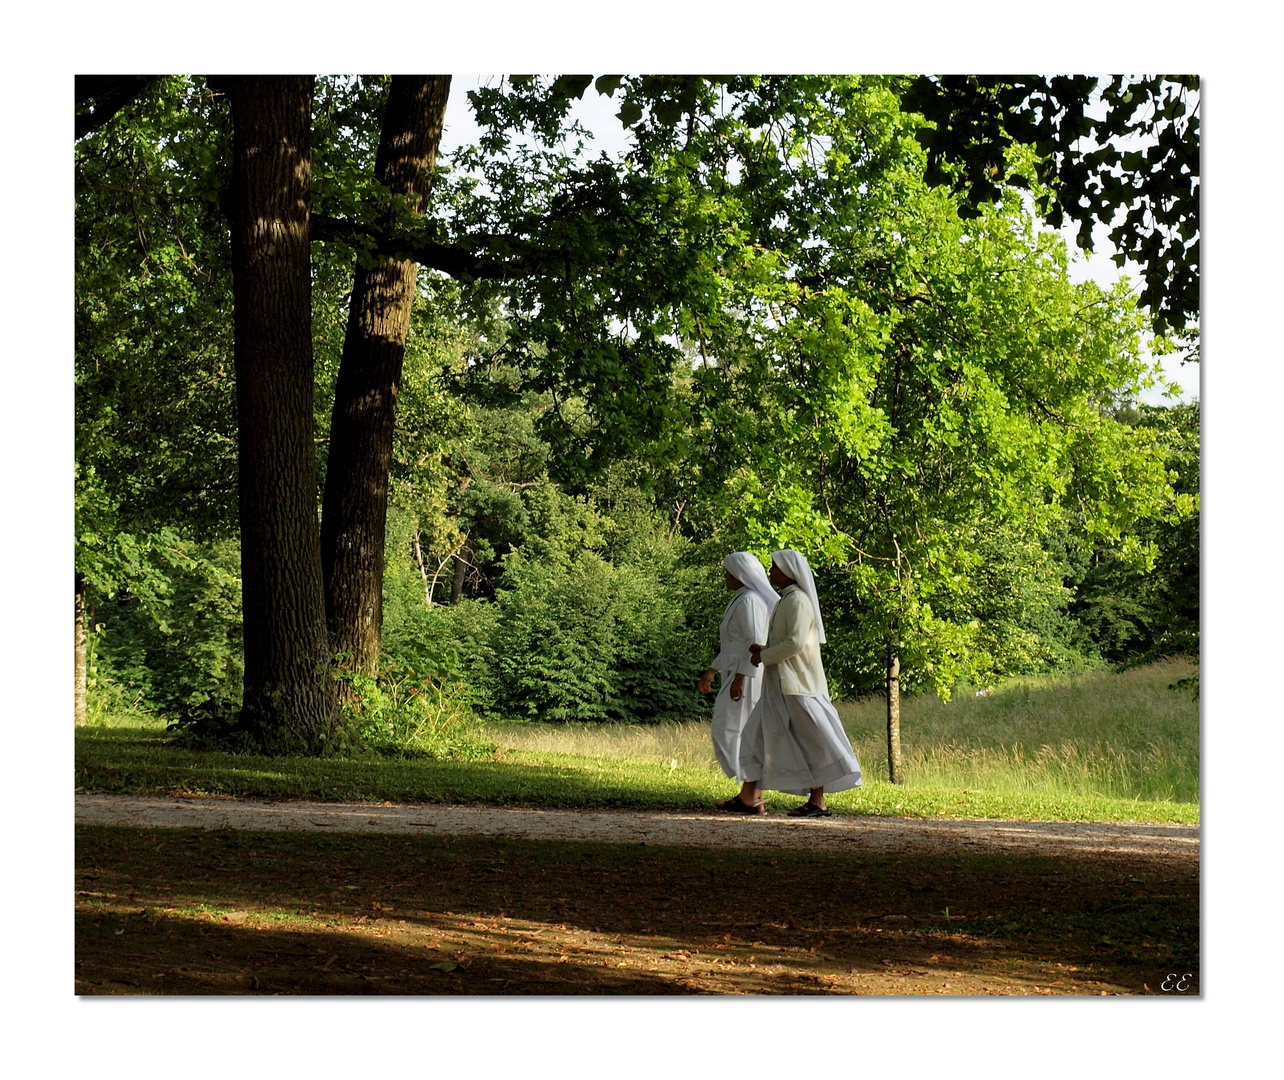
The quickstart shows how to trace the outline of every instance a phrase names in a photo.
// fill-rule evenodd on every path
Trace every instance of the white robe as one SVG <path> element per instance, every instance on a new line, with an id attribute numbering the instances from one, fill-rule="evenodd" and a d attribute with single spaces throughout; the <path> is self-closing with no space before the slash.
<path id="1" fill-rule="evenodd" d="M 762 693 L 743 730 L 740 743 L 739 774 L 744 779 L 759 781 L 760 788 L 807 796 L 812 789 L 823 787 L 826 792 L 842 791 L 862 784 L 860 766 L 825 686 L 823 694 L 808 696 L 783 693 L 781 677 L 782 649 L 774 649 L 777 663 L 763 663 Z M 814 629 L 797 624 L 812 618 L 810 605 L 786 604 L 785 600 L 797 586 L 786 588 L 771 621 L 767 646 L 782 646 L 787 634 L 796 642 L 800 653 L 804 642 L 815 637 Z M 819 648 L 817 644 L 815 664 L 819 667 Z"/>
<path id="2" fill-rule="evenodd" d="M 738 590 L 728 605 L 720 626 L 720 652 L 710 666 L 721 673 L 721 686 L 714 703 L 711 733 L 715 756 L 727 777 L 744 781 L 738 771 L 741 733 L 759 697 L 762 684 L 761 669 L 751 663 L 749 645 L 764 641 L 768 628 L 768 613 L 766 603 L 750 588 L 746 586 Z M 730 698 L 730 686 L 736 674 L 745 675 L 741 700 L 736 702 Z"/>

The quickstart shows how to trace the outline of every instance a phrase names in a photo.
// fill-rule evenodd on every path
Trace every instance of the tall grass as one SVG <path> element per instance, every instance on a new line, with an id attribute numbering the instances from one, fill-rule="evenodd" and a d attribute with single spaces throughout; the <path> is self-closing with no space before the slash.
<path id="1" fill-rule="evenodd" d="M 506 748 L 527 752 L 564 754 L 592 758 L 616 758 L 633 760 L 675 768 L 720 770 L 713 755 L 709 722 L 668 722 L 646 725 L 611 723 L 570 723 L 566 724 L 489 722 L 485 727 L 485 733 L 490 740 Z"/>
<path id="2" fill-rule="evenodd" d="M 86 725 L 92 727 L 164 730 L 167 722 L 147 708 L 141 692 L 132 693 L 117 683 L 97 679 L 89 688 L 86 698 Z"/>
<path id="3" fill-rule="evenodd" d="M 946 704 L 932 695 L 904 699 L 902 707 L 902 743 L 906 793 L 932 790 L 1059 799 L 1070 796 L 1194 804 L 1199 802 L 1199 711 L 1189 694 L 1168 687 L 1194 670 L 1190 662 L 1180 658 L 1121 673 L 1099 672 L 1064 678 L 1017 678 L 980 696 L 959 693 Z M 712 754 L 708 723 L 641 725 L 599 724 L 533 724 L 488 724 L 488 738 L 510 749 L 603 758 L 625 758 L 676 768 L 719 770 Z M 864 770 L 866 787 L 886 785 L 886 724 L 884 699 L 876 697 L 839 704 L 838 710 Z"/>

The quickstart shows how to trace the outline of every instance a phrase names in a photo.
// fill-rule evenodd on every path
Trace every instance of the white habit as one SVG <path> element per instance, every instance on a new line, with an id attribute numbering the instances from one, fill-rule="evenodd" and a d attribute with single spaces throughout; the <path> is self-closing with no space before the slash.
<path id="1" fill-rule="evenodd" d="M 762 684 L 761 669 L 751 663 L 749 646 L 764 640 L 768 629 L 769 613 L 767 605 L 758 593 L 747 584 L 736 591 L 728 605 L 720 626 L 720 652 L 710 666 L 720 672 L 721 686 L 714 703 L 712 723 L 712 741 L 716 757 L 725 774 L 740 781 L 744 779 L 738 772 L 741 733 L 759 697 Z M 738 673 L 744 675 L 741 701 L 730 698 L 731 682 Z"/>
<path id="2" fill-rule="evenodd" d="M 795 551 L 773 553 L 777 565 L 790 577 L 812 587 L 808 590 L 797 584 L 785 587 L 771 619 L 766 648 L 761 651 L 763 682 L 762 694 L 741 735 L 739 776 L 758 780 L 761 788 L 808 796 L 813 788 L 823 787 L 827 794 L 861 785 L 860 766 L 829 696 L 820 656 L 823 633 L 809 567 Z"/>

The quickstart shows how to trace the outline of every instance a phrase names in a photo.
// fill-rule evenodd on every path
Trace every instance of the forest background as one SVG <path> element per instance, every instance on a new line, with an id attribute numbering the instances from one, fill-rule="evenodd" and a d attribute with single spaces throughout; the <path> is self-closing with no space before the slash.
<path id="1" fill-rule="evenodd" d="M 948 695 L 1020 674 L 1074 671 L 1199 651 L 1199 404 L 1138 405 L 1157 378 L 1148 355 L 1178 349 L 1197 360 L 1192 328 L 1151 295 L 1148 315 L 1127 288 L 1070 282 L 1064 241 L 1032 213 L 1035 202 L 1057 216 L 1052 175 L 1017 144 L 1009 147 L 1002 186 L 932 175 L 909 78 L 696 79 L 515 79 L 469 93 L 483 136 L 425 170 L 431 225 L 401 369 L 380 392 L 397 403 L 397 420 L 367 528 L 383 546 L 373 602 L 344 628 L 345 583 L 361 571 L 336 564 L 363 489 L 327 481 L 331 424 L 345 418 L 352 282 L 390 258 L 350 224 L 364 212 L 414 214 L 373 175 L 388 79 L 320 78 L 312 105 L 314 429 L 331 647 L 350 690 L 342 732 L 246 708 L 237 494 L 228 207 L 230 119 L 218 82 L 166 78 L 77 143 L 77 582 L 85 661 L 78 721 L 125 712 L 154 715 L 204 737 L 298 729 L 335 745 L 414 752 L 387 713 L 390 691 L 485 717 L 656 722 L 708 715 L 692 685 L 715 649 L 723 553 L 799 546 L 816 565 L 831 642 L 826 662 L 836 698 L 887 692 L 890 726 L 898 688 Z M 617 95 L 635 146 L 629 154 L 598 154 L 567 114 L 575 98 Z M 1159 131 L 1183 131 L 1194 101 L 1177 82 L 1152 89 Z M 1197 219 L 1184 220 L 1177 245 L 1197 243 Z"/>

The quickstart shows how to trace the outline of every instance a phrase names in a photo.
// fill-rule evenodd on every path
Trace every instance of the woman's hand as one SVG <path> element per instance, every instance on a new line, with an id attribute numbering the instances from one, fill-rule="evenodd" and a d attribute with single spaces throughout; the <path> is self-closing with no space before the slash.
<path id="1" fill-rule="evenodd" d="M 698 691 L 701 693 L 707 693 L 711 690 L 714 677 L 717 674 L 716 669 L 709 668 L 702 676 L 698 684 Z"/>
<path id="2" fill-rule="evenodd" d="M 764 646 L 757 644 L 750 645 L 751 663 L 755 666 L 760 666 L 762 662 L 761 659 L 761 652 Z"/>

